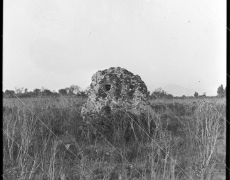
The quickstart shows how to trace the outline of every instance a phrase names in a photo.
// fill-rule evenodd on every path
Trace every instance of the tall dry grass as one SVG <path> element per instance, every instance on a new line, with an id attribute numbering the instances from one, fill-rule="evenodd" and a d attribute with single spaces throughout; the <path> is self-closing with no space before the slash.
<path id="1" fill-rule="evenodd" d="M 225 154 L 218 154 L 216 149 L 218 140 L 225 140 L 225 116 L 226 108 L 224 103 L 219 103 L 201 102 L 195 103 L 191 102 L 183 103 L 175 102 L 161 105 L 152 103 L 150 113 L 137 117 L 132 115 L 119 112 L 108 117 L 102 117 L 85 121 L 81 118 L 79 111 L 83 102 L 77 102 L 72 99 L 55 100 L 55 104 L 52 100 L 48 99 L 39 103 L 27 104 L 23 105 L 18 102 L 14 107 L 4 107 L 3 118 L 3 145 L 4 155 L 3 159 L 4 169 L 4 177 L 7 179 L 33 179 L 37 180 L 44 179 L 59 179 L 63 180 L 72 179 L 106 179 L 110 180 L 121 179 L 171 179 L 175 180 L 180 179 L 215 179 L 216 175 L 224 175 L 223 162 Z M 221 174 L 216 174 L 215 169 L 222 168 Z"/>

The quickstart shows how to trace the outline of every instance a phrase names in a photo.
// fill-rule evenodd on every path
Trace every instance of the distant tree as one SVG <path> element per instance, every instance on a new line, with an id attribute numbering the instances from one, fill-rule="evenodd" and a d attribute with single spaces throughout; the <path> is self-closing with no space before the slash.
<path id="1" fill-rule="evenodd" d="M 73 95 L 73 93 L 70 88 L 66 87 L 68 88 L 65 88 L 66 92 L 66 95 Z"/>
<path id="2" fill-rule="evenodd" d="M 202 97 L 206 97 L 206 93 L 205 91 L 202 95 Z"/>
<path id="3" fill-rule="evenodd" d="M 42 90 L 36 88 L 36 90 L 35 88 L 33 92 L 35 96 L 38 96 L 41 91 Z"/>
<path id="4" fill-rule="evenodd" d="M 204 94 L 202 95 L 197 96 L 200 98 L 205 98 L 207 96 Z"/>
<path id="5" fill-rule="evenodd" d="M 150 96 L 151 99 L 158 99 L 159 97 L 159 99 L 163 98 L 167 98 L 168 94 L 165 92 L 167 91 L 165 91 L 161 88 L 157 88 L 159 89 L 155 89 L 153 93 L 152 91 L 152 94 Z"/>
<path id="6" fill-rule="evenodd" d="M 58 96 L 58 94 L 54 89 L 52 92 L 52 96 Z"/>
<path id="7" fill-rule="evenodd" d="M 162 95 L 166 95 L 167 94 L 166 91 L 164 91 L 161 87 L 157 89 L 156 88 L 154 92 L 158 93 Z"/>
<path id="8" fill-rule="evenodd" d="M 11 98 L 14 97 L 15 92 L 12 90 L 5 90 L 5 94 L 4 92 L 5 97 Z"/>
<path id="9" fill-rule="evenodd" d="M 73 94 L 79 94 L 77 93 L 81 91 L 81 90 L 80 86 L 76 85 L 71 85 L 69 88 L 70 93 Z"/>
<path id="10" fill-rule="evenodd" d="M 51 96 L 52 94 L 52 92 L 50 90 L 46 89 L 44 89 L 42 93 L 42 95 L 47 96 Z"/>
<path id="11" fill-rule="evenodd" d="M 67 95 L 67 90 L 65 89 L 59 89 L 58 92 L 62 95 Z"/>
<path id="12" fill-rule="evenodd" d="M 172 94 L 168 94 L 167 97 L 167 99 L 173 99 L 173 95 Z"/>
<path id="13" fill-rule="evenodd" d="M 222 84 L 218 87 L 217 92 L 218 96 L 222 96 L 220 97 L 224 96 L 224 89 Z"/>
<path id="14" fill-rule="evenodd" d="M 67 88 L 65 88 L 67 96 L 70 92 L 70 90 L 67 86 Z"/>
<path id="15" fill-rule="evenodd" d="M 80 91 L 77 95 L 82 97 L 86 97 L 87 95 L 86 91 Z"/>
<path id="16" fill-rule="evenodd" d="M 198 92 L 195 92 L 194 96 L 196 99 L 199 95 Z"/>
<path id="17" fill-rule="evenodd" d="M 42 92 L 47 88 L 42 87 L 41 89 L 41 93 Z"/>
<path id="18" fill-rule="evenodd" d="M 26 95 L 28 97 L 33 97 L 34 95 L 34 93 L 32 91 L 28 91 Z"/>
<path id="19" fill-rule="evenodd" d="M 184 99 L 187 97 L 184 95 L 181 97 Z"/>
<path id="20" fill-rule="evenodd" d="M 23 86 L 22 88 L 15 88 L 15 93 L 18 94 L 22 94 L 24 90 Z"/>
<path id="21" fill-rule="evenodd" d="M 79 91 L 77 95 L 77 96 L 82 98 L 82 99 L 87 97 L 88 96 L 87 91 L 82 91 L 84 90 L 80 91 Z"/>
<path id="22" fill-rule="evenodd" d="M 25 88 L 24 91 L 24 93 L 23 93 L 18 96 L 22 98 L 30 97 L 30 93 L 28 92 L 28 88 Z"/>

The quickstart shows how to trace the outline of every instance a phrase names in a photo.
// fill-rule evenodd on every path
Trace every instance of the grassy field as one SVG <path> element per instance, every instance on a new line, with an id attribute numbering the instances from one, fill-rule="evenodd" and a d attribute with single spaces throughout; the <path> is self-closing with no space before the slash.
<path id="1" fill-rule="evenodd" d="M 137 117 L 121 112 L 113 114 L 106 118 L 102 117 L 100 118 L 83 120 L 79 113 L 83 104 L 87 99 L 82 99 L 63 97 L 57 98 L 3 99 L 3 177 L 8 180 L 18 179 L 33 180 L 100 180 L 138 180 L 189 179 L 198 180 L 210 179 L 217 180 L 225 179 L 226 113 L 226 99 L 208 99 L 196 100 L 192 99 L 174 100 L 152 100 L 151 105 L 147 114 Z"/>

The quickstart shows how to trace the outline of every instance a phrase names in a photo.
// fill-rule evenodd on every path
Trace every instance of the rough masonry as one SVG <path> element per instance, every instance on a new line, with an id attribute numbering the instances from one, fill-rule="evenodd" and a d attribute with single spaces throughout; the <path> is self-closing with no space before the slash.
<path id="1" fill-rule="evenodd" d="M 81 114 L 83 117 L 90 116 L 92 117 L 96 115 L 107 115 L 113 113 L 117 111 L 129 112 L 133 114 L 138 115 L 145 112 L 147 108 L 148 104 L 147 97 L 148 99 L 148 93 L 147 88 L 145 84 L 138 75 L 135 75 L 123 68 L 117 67 L 111 67 L 111 68 L 96 72 L 92 77 L 92 81 L 88 93 L 88 99 L 86 103 L 82 106 Z"/>

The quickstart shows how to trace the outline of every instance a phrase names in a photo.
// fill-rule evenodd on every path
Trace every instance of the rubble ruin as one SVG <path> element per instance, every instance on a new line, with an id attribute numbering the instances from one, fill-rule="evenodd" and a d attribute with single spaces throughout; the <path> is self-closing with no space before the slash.
<path id="1" fill-rule="evenodd" d="M 92 81 L 88 93 L 88 100 L 83 106 L 80 114 L 84 117 L 90 116 L 92 117 L 96 115 L 106 115 L 114 113 L 117 111 L 122 111 L 125 113 L 129 112 L 133 114 L 138 115 L 145 112 L 147 108 L 148 104 L 148 93 L 147 88 L 145 84 L 138 75 L 135 75 L 123 68 L 117 67 L 111 67 L 111 68 L 96 72 L 92 77 Z"/>

